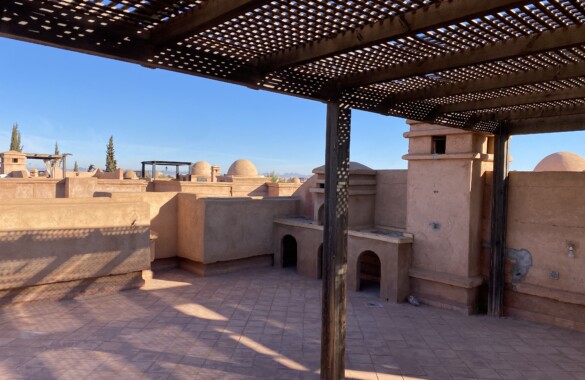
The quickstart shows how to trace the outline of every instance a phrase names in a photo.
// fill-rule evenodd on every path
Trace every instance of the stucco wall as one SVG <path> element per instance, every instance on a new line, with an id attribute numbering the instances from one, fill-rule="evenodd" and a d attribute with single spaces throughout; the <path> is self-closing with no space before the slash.
<path id="1" fill-rule="evenodd" d="M 273 220 L 278 217 L 294 216 L 298 211 L 299 200 L 287 197 L 258 199 L 244 198 L 232 198 L 228 199 L 210 198 L 197 199 L 189 194 L 179 194 L 179 256 L 201 263 L 208 264 L 270 254 L 272 253 L 272 238 Z"/>
<path id="2" fill-rule="evenodd" d="M 585 330 L 585 283 L 582 276 L 585 271 L 585 173 L 567 172 L 511 172 L 509 182 L 507 245 L 508 249 L 507 282 L 512 282 L 513 291 L 507 294 L 507 310 L 512 313 L 521 310 L 550 317 L 544 321 L 558 323 L 571 327 L 575 324 Z M 524 278 L 512 280 L 512 276 L 520 272 L 517 265 L 520 261 L 510 249 L 529 251 L 532 265 L 528 269 Z M 576 305 L 572 309 L 561 305 L 553 306 L 541 300 L 540 305 L 536 300 L 528 301 L 535 297 Z M 575 258 L 568 257 L 568 244 L 574 244 Z M 553 278 L 551 272 L 558 273 L 558 279 Z"/>
<path id="3" fill-rule="evenodd" d="M 61 198 L 65 197 L 65 181 L 61 179 L 48 179 L 44 178 L 40 179 L 22 179 L 4 178 L 0 180 L 0 199 L 40 199 Z"/>
<path id="4" fill-rule="evenodd" d="M 162 193 L 142 192 L 144 193 L 112 193 L 111 197 L 116 200 L 132 200 L 147 203 L 149 207 L 150 223 L 151 231 L 157 234 L 158 237 L 155 244 L 155 259 L 174 257 L 178 255 L 178 206 L 177 193 L 166 192 Z"/>
<path id="5" fill-rule="evenodd" d="M 402 229 L 406 229 L 406 214 L 407 170 L 377 170 L 376 200 L 375 215 L 375 225 L 385 227 Z"/>
<path id="6" fill-rule="evenodd" d="M 149 211 L 146 203 L 95 199 L 57 199 L 35 200 L 26 200 L 0 205 L 0 268 L 2 268 L 2 279 L 0 289 L 10 289 L 29 286 L 136 272 L 149 268 Z M 3 293 L 3 297 L 10 297 L 12 294 Z"/>

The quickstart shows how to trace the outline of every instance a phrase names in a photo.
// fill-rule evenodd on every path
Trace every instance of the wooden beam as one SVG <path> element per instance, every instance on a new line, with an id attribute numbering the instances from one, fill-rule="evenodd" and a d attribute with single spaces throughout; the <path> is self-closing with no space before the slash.
<path id="1" fill-rule="evenodd" d="M 480 47 L 469 49 L 456 53 L 452 53 L 422 60 L 365 72 L 332 81 L 331 86 L 339 90 L 361 87 L 377 83 L 400 79 L 418 75 L 424 75 L 457 68 L 513 58 L 564 48 L 585 44 L 585 24 L 580 24 L 506 40 Z M 332 91 L 331 87 L 323 90 L 328 93 Z"/>
<path id="2" fill-rule="evenodd" d="M 567 105 L 552 107 L 548 106 L 545 102 L 540 108 L 532 107 L 527 109 L 511 110 L 499 111 L 482 113 L 474 115 L 473 118 L 475 122 L 484 121 L 491 121 L 514 120 L 529 119 L 550 117 L 557 116 L 578 115 L 585 114 L 585 104 Z"/>
<path id="3" fill-rule="evenodd" d="M 273 54 L 259 59 L 256 63 L 262 71 L 273 71 L 321 59 L 353 50 L 368 47 L 392 39 L 397 39 L 410 35 L 414 35 L 423 31 L 442 27 L 520 6 L 531 1 L 507 0 L 452 0 L 439 2 L 407 13 L 392 17 L 326 38 L 304 44 L 300 46 Z"/>
<path id="4" fill-rule="evenodd" d="M 494 147 L 494 154 L 492 194 L 491 221 L 491 244 L 490 267 L 488 288 L 488 315 L 499 317 L 503 315 L 504 278 L 504 267 L 506 255 L 507 206 L 508 174 L 508 152 L 509 132 L 508 127 L 504 124 L 499 129 L 495 136 Z"/>
<path id="5" fill-rule="evenodd" d="M 585 131 L 585 114 L 573 114 L 575 115 L 561 116 L 557 116 L 519 120 L 513 120 L 509 122 L 510 128 L 510 134 L 515 135 L 521 135 L 545 133 L 567 132 L 576 131 Z"/>
<path id="6" fill-rule="evenodd" d="M 585 76 L 585 62 L 580 62 L 563 65 L 550 66 L 546 68 L 536 70 L 524 71 L 510 74 L 448 84 L 442 84 L 424 88 L 417 90 L 403 92 L 392 95 L 383 100 L 377 108 L 379 112 L 384 113 L 395 104 L 415 101 L 419 101 L 425 99 L 442 97 L 472 93 L 516 86 L 568 79 L 581 76 Z"/>
<path id="7" fill-rule="evenodd" d="M 198 7 L 190 10 L 173 18 L 154 29 L 151 33 L 151 40 L 154 45 L 158 46 L 171 44 L 185 39 L 224 22 L 231 20 L 239 15 L 261 7 L 271 1 L 268 0 L 209 0 Z"/>
<path id="8" fill-rule="evenodd" d="M 343 379 L 345 375 L 345 364 L 346 300 L 347 248 L 349 189 L 349 160 L 351 113 L 350 109 L 341 108 L 338 104 L 328 103 L 327 108 L 327 134 L 326 138 L 324 227 L 323 246 L 324 269 L 323 274 L 321 356 L 321 379 L 334 380 Z"/>
<path id="9" fill-rule="evenodd" d="M 575 87 L 571 88 L 552 91 L 544 91 L 536 93 L 532 93 L 521 95 L 510 95 L 503 97 L 490 98 L 490 99 L 465 102 L 461 102 L 444 105 L 438 107 L 437 112 L 439 114 L 462 112 L 493 108 L 506 107 L 554 101 L 574 99 L 585 98 L 585 87 Z"/>

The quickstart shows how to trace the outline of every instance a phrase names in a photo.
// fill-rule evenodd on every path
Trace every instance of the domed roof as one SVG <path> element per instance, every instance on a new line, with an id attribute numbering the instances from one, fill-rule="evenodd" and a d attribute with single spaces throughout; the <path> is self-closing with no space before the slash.
<path id="1" fill-rule="evenodd" d="M 251 161 L 244 159 L 239 159 L 232 164 L 228 170 L 227 175 L 230 176 L 253 177 L 259 177 L 258 172 L 255 166 Z"/>
<path id="2" fill-rule="evenodd" d="M 372 169 L 358 162 L 350 162 L 349 168 L 349 172 L 355 174 L 375 174 L 375 170 Z M 317 174 L 321 174 L 325 173 L 325 165 L 320 166 L 320 167 L 313 169 L 313 173 Z"/>
<path id="3" fill-rule="evenodd" d="M 208 162 L 202 161 L 198 161 L 193 165 L 191 170 L 191 174 L 195 176 L 207 176 L 207 177 L 211 176 L 211 166 Z"/>
<path id="4" fill-rule="evenodd" d="M 300 179 L 297 177 L 293 177 L 291 181 L 292 183 L 299 184 L 301 183 Z"/>
<path id="5" fill-rule="evenodd" d="M 585 171 L 585 158 L 577 154 L 569 152 L 557 152 L 546 157 L 539 162 L 534 169 L 535 172 L 552 171 L 571 171 L 578 172 Z"/>
<path id="6" fill-rule="evenodd" d="M 124 173 L 123 178 L 126 179 L 138 179 L 136 172 L 132 170 L 126 170 Z"/>

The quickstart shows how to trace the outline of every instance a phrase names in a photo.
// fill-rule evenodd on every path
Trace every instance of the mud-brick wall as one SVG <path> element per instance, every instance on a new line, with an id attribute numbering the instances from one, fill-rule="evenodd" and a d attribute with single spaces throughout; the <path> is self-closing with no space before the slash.
<path id="1" fill-rule="evenodd" d="M 44 298 L 56 299 L 69 298 L 84 293 L 109 291 L 137 287 L 142 283 L 141 271 L 150 268 L 149 232 L 149 206 L 144 202 L 89 198 L 91 199 L 37 199 L 17 200 L 0 204 L 0 304 Z"/>
<path id="2" fill-rule="evenodd" d="M 506 281 L 505 310 L 507 314 L 578 329 L 585 330 L 585 172 L 511 172 L 509 182 Z M 573 247 L 574 258 L 569 256 L 570 247 Z"/>

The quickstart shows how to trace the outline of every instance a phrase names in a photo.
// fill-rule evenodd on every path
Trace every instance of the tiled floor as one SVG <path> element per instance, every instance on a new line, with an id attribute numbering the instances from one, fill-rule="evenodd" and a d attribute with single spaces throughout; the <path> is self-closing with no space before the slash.
<path id="1" fill-rule="evenodd" d="M 39 302 L 0 308 L 0 379 L 251 379 L 318 379 L 320 345 L 320 281 L 304 278 L 291 271 L 276 269 L 263 269 L 207 278 L 197 278 L 188 273 L 177 270 L 161 274 L 143 289 L 123 292 L 113 296 L 89 297 L 65 302 Z M 433 308 L 379 302 L 373 294 L 349 292 L 347 330 L 347 379 L 556 379 L 560 380 L 585 379 L 585 335 L 567 330 L 517 320 L 462 316 L 456 313 Z"/>

